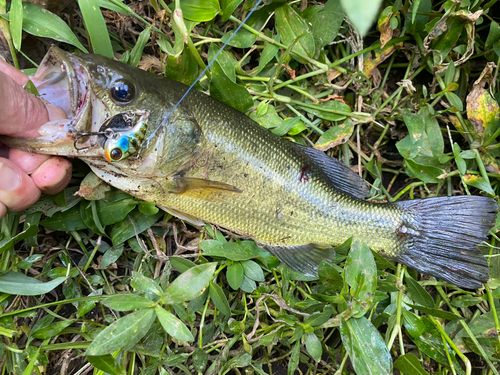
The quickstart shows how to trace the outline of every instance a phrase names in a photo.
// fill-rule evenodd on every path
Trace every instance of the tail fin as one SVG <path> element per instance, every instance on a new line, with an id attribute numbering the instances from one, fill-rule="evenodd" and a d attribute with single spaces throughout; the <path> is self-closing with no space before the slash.
<path id="1" fill-rule="evenodd" d="M 488 263 L 477 247 L 482 241 L 486 240 L 488 233 L 494 225 L 498 208 L 497 203 L 492 199 L 480 196 L 457 196 L 453 197 L 430 198 L 422 200 L 403 201 L 396 204 L 405 210 L 409 210 L 415 220 L 416 230 L 420 233 L 409 241 L 410 245 L 407 251 L 397 257 L 396 260 L 426 274 L 431 275 L 460 287 L 470 289 L 477 289 L 488 280 Z"/>

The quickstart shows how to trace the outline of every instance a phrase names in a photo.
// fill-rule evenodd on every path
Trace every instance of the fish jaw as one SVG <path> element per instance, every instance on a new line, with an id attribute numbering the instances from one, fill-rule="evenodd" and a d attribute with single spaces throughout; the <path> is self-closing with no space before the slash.
<path id="1" fill-rule="evenodd" d="M 41 63 L 35 75 L 30 78 L 44 101 L 61 107 L 67 115 L 68 119 L 51 121 L 44 124 L 38 129 L 39 136 L 26 138 L 0 137 L 3 143 L 14 148 L 37 153 L 72 157 L 91 156 L 102 156 L 102 150 L 97 142 L 89 137 L 80 136 L 91 131 L 92 121 L 93 94 L 89 87 L 90 75 L 79 57 L 70 54 L 56 47 L 51 47 Z M 79 142 L 80 138 L 84 142 Z M 75 147 L 78 142 L 79 146 Z"/>

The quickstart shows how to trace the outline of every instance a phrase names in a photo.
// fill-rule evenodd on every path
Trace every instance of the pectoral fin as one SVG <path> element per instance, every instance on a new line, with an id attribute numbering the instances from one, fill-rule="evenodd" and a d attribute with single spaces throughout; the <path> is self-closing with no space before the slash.
<path id="1" fill-rule="evenodd" d="M 175 191 L 171 191 L 171 193 L 178 194 L 182 194 L 187 192 L 190 190 L 197 190 L 210 189 L 221 190 L 238 193 L 241 193 L 242 191 L 234 186 L 221 182 L 214 181 L 196 178 L 186 177 L 178 177 L 174 179 L 176 186 Z"/>
<path id="2" fill-rule="evenodd" d="M 317 276 L 319 264 L 322 260 L 333 260 L 335 255 L 335 251 L 333 247 L 325 245 L 325 246 L 314 244 L 310 244 L 306 245 L 301 245 L 289 247 L 271 246 L 265 246 L 265 248 L 278 258 L 282 262 L 286 264 L 291 269 L 302 273 L 308 276 Z"/>

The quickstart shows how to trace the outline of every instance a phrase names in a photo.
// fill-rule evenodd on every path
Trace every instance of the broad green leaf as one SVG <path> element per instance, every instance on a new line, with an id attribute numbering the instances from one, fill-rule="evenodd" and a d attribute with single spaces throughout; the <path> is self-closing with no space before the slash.
<path id="1" fill-rule="evenodd" d="M 83 52 L 88 53 L 88 52 L 64 21 L 56 15 L 37 5 L 26 2 L 23 5 L 23 17 L 22 26 L 24 31 L 35 36 L 49 38 L 73 45 Z M 8 15 L 2 15 L 3 18 L 9 19 Z"/>
<path id="2" fill-rule="evenodd" d="M 228 266 L 226 273 L 226 277 L 229 285 L 230 285 L 233 290 L 238 290 L 240 287 L 243 281 L 244 271 L 243 267 L 240 262 L 236 262 Z"/>
<path id="3" fill-rule="evenodd" d="M 198 77 L 198 66 L 196 61 L 191 52 L 186 48 L 177 58 L 169 53 L 167 60 L 167 64 L 165 70 L 165 77 L 178 81 L 187 85 L 191 85 Z"/>
<path id="4" fill-rule="evenodd" d="M 297 341 L 294 345 L 290 353 L 290 358 L 289 360 L 287 374 L 290 375 L 294 375 L 297 368 L 299 364 L 300 356 L 300 341 Z"/>
<path id="5" fill-rule="evenodd" d="M 317 311 L 312 314 L 308 319 L 307 317 L 306 323 L 312 326 L 312 327 L 316 327 L 326 323 L 331 316 L 333 312 L 333 309 L 331 305 L 326 305 L 323 310 L 322 312 Z"/>
<path id="6" fill-rule="evenodd" d="M 382 0 L 341 0 L 340 3 L 341 3 L 346 15 L 352 23 L 356 28 L 361 36 L 364 37 L 372 26 L 378 16 Z"/>
<path id="7" fill-rule="evenodd" d="M 43 282 L 20 273 L 10 271 L 8 272 L 4 272 L 0 274 L 0 292 L 15 295 L 31 296 L 44 294 L 48 293 L 64 282 L 67 278 L 63 276 L 47 282 Z"/>
<path id="8" fill-rule="evenodd" d="M 103 299 L 102 303 L 109 308 L 118 311 L 127 311 L 144 308 L 154 307 L 155 303 L 148 299 L 138 295 L 132 294 L 117 294 Z"/>
<path id="9" fill-rule="evenodd" d="M 169 257 L 169 260 L 172 266 L 176 269 L 182 273 L 195 266 L 196 264 L 189 260 L 185 258 L 171 256 L 173 257 Z"/>
<path id="10" fill-rule="evenodd" d="M 448 66 L 448 67 L 445 72 L 445 76 L 444 80 L 446 85 L 450 84 L 450 83 L 454 82 L 455 78 L 455 74 L 456 70 L 455 68 L 455 64 L 450 63 Z"/>
<path id="11" fill-rule="evenodd" d="M 123 317 L 107 327 L 97 335 L 91 343 L 86 352 L 86 356 L 99 356 L 113 353 L 115 351 L 122 348 L 131 348 L 147 334 L 155 318 L 155 314 L 153 309 L 142 309 Z"/>
<path id="12" fill-rule="evenodd" d="M 311 23 L 311 31 L 315 41 L 316 47 L 316 51 L 328 45 L 336 38 L 342 24 L 344 17 L 344 13 L 340 4 L 340 0 L 329 0 L 325 5 L 324 9 L 307 20 Z"/>
<path id="13" fill-rule="evenodd" d="M 469 328 L 476 339 L 492 337 L 490 338 L 496 338 L 495 325 L 495 320 L 492 310 L 486 313 L 479 316 L 468 323 Z M 454 343 L 457 345 L 462 352 L 469 352 L 472 348 L 465 343 L 465 339 L 469 338 L 469 334 L 464 330 L 460 330 L 453 338 Z"/>
<path id="14" fill-rule="evenodd" d="M 132 273 L 132 277 L 130 281 L 130 285 L 135 289 L 142 292 L 154 294 L 159 296 L 163 293 L 159 285 L 155 281 L 139 272 L 133 271 Z"/>
<path id="15" fill-rule="evenodd" d="M 486 192 L 486 193 L 494 195 L 494 191 L 491 186 L 490 183 L 481 176 L 468 174 L 463 175 L 463 181 L 468 185 L 475 187 Z"/>
<path id="16" fill-rule="evenodd" d="M 307 60 L 297 55 L 298 54 L 304 56 L 313 57 L 315 53 L 315 41 L 307 23 L 288 5 L 285 4 L 275 10 L 275 20 L 278 33 L 283 44 L 287 46 L 294 44 L 291 51 L 293 57 L 300 63 L 307 63 Z"/>
<path id="17" fill-rule="evenodd" d="M 498 341 L 498 337 L 484 337 L 476 338 L 477 343 L 480 345 L 482 350 L 480 350 L 477 344 L 469 337 L 464 337 L 464 343 L 472 352 L 476 353 L 480 357 L 484 358 L 483 353 L 486 353 L 486 357 L 491 361 L 496 363 L 494 365 L 498 366 L 500 359 L 500 345 Z"/>
<path id="18" fill-rule="evenodd" d="M 123 14 L 133 14 L 134 12 L 126 5 L 121 2 L 121 0 L 98 0 L 99 7 L 114 11 Z"/>
<path id="19" fill-rule="evenodd" d="M 302 122 L 299 116 L 294 118 L 288 118 L 283 121 L 280 125 L 272 130 L 272 134 L 273 133 L 279 136 L 283 136 L 286 134 L 293 128 L 298 124 Z"/>
<path id="20" fill-rule="evenodd" d="M 281 117 L 277 113 L 275 107 L 271 105 L 267 105 L 267 109 L 265 113 L 261 114 L 258 114 L 254 112 L 250 112 L 249 117 L 258 123 L 258 124 L 267 129 L 271 129 L 276 127 L 280 125 L 283 121 Z"/>
<path id="21" fill-rule="evenodd" d="M 134 46 L 131 52 L 130 59 L 128 63 L 132 66 L 137 67 L 141 59 L 143 52 L 144 49 L 147 43 L 149 42 L 150 38 L 151 31 L 151 27 L 146 27 L 140 34 L 135 45 Z"/>
<path id="22" fill-rule="evenodd" d="M 120 365 L 113 357 L 110 353 L 102 356 L 86 356 L 87 361 L 97 369 L 98 369 L 112 375 L 123 375 L 125 371 Z"/>
<path id="23" fill-rule="evenodd" d="M 435 302 L 427 291 L 415 280 L 406 273 L 405 279 L 407 286 L 407 292 L 410 298 L 416 303 L 423 306 L 433 308 L 435 307 Z"/>
<path id="24" fill-rule="evenodd" d="M 496 100 L 491 95 L 488 90 L 484 88 L 485 82 L 481 80 L 481 83 L 475 83 L 473 89 L 469 94 L 466 99 L 467 118 L 472 124 L 478 135 L 484 135 L 485 139 L 491 137 L 496 130 L 500 127 L 500 108 Z"/>
<path id="25" fill-rule="evenodd" d="M 265 257 L 270 253 L 266 250 L 259 248 L 254 241 L 248 241 L 224 243 L 217 240 L 205 240 L 200 243 L 200 246 L 203 251 L 203 254 L 208 256 L 225 258 L 234 261 L 243 261 L 260 257 Z"/>
<path id="26" fill-rule="evenodd" d="M 428 375 L 428 371 L 425 371 L 418 359 L 413 353 L 408 353 L 399 357 L 394 363 L 394 367 L 399 370 L 405 375 Z"/>
<path id="27" fill-rule="evenodd" d="M 373 300 L 376 288 L 377 276 L 377 270 L 373 254 L 367 245 L 358 241 L 353 241 L 345 266 L 345 280 L 350 287 L 350 295 L 354 301 L 354 309 L 356 316 L 362 316 L 370 306 Z"/>
<path id="28" fill-rule="evenodd" d="M 149 228 L 159 220 L 163 216 L 163 212 L 159 212 L 155 215 L 148 216 L 144 216 L 138 209 L 134 209 L 136 210 L 131 211 L 124 220 L 114 225 L 110 233 L 110 237 L 114 245 L 116 246 L 135 236 L 136 235 L 141 233 Z"/>
<path id="29" fill-rule="evenodd" d="M 388 5 L 381 13 L 378 19 L 377 26 L 380 33 L 380 37 L 381 47 L 382 49 L 392 38 L 393 34 L 393 30 L 391 24 L 393 13 L 393 7 Z"/>
<path id="30" fill-rule="evenodd" d="M 253 106 L 253 101 L 251 96 L 247 89 L 231 81 L 224 72 L 218 61 L 215 61 L 213 65 L 212 78 L 210 89 L 211 96 L 236 109 L 243 113 Z"/>
<path id="31" fill-rule="evenodd" d="M 448 358 L 444 347 L 441 334 L 428 318 L 424 316 L 420 317 L 408 311 L 404 311 L 403 316 L 403 324 L 410 337 L 420 350 L 428 356 L 438 362 L 446 366 L 449 366 Z M 459 368 L 458 362 L 454 356 L 452 356 L 453 363 Z M 452 352 L 451 348 L 447 348 L 449 352 Z"/>
<path id="32" fill-rule="evenodd" d="M 0 253 L 2 253 L 6 250 L 10 248 L 16 243 L 20 241 L 31 237 L 37 234 L 39 230 L 39 229 L 37 225 L 28 225 L 28 227 L 21 232 L 14 236 L 10 238 L 6 236 L 0 240 Z"/>
<path id="33" fill-rule="evenodd" d="M 319 266 L 318 273 L 321 283 L 318 287 L 318 293 L 327 293 L 333 295 L 341 291 L 343 285 L 343 281 L 342 277 L 339 272 L 335 266 L 326 261 L 322 261 Z"/>
<path id="34" fill-rule="evenodd" d="M 194 337 L 184 323 L 174 315 L 160 306 L 156 306 L 155 310 L 157 317 L 165 331 L 170 335 L 175 338 L 182 341 L 194 341 Z"/>
<path id="35" fill-rule="evenodd" d="M 95 233 L 102 236 L 107 236 L 97 214 L 96 209 L 95 201 L 90 201 L 82 200 L 80 204 L 80 215 L 85 225 Z"/>
<path id="36" fill-rule="evenodd" d="M 444 173 L 444 170 L 440 168 L 428 166 L 416 163 L 412 160 L 406 160 L 405 164 L 407 168 L 407 172 L 410 177 L 418 178 L 419 179 L 426 183 L 439 183 L 440 180 L 437 178 Z"/>
<path id="37" fill-rule="evenodd" d="M 341 121 L 346 119 L 346 113 L 350 113 L 351 111 L 350 107 L 346 104 L 339 101 L 333 100 L 329 100 L 329 101 L 315 105 L 315 108 L 304 107 L 303 109 L 307 112 L 313 114 L 322 119 L 330 121 Z"/>
<path id="38" fill-rule="evenodd" d="M 312 332 L 310 333 L 306 333 L 306 336 L 305 345 L 308 352 L 314 360 L 314 361 L 318 362 L 322 359 L 321 358 L 323 352 L 321 343 L 317 336 Z"/>
<path id="39" fill-rule="evenodd" d="M 97 0 L 78 0 L 78 2 L 86 29 L 89 34 L 92 46 L 93 52 L 107 57 L 113 60 L 114 56 L 113 51 L 106 24 Z"/>
<path id="40" fill-rule="evenodd" d="M 465 23 L 457 18 L 453 18 L 444 24 L 445 27 L 441 29 L 444 32 L 432 46 L 432 50 L 434 51 L 434 61 L 436 65 L 442 62 L 447 56 L 455 45 L 459 38 L 464 28 Z"/>
<path id="41" fill-rule="evenodd" d="M 262 269 L 255 261 L 251 260 L 246 260 L 248 261 L 242 261 L 241 264 L 243 267 L 245 276 L 255 281 L 262 282 L 265 280 L 264 274 Z"/>
<path id="42" fill-rule="evenodd" d="M 121 256 L 124 250 L 124 247 L 122 243 L 121 245 L 117 246 L 113 246 L 106 250 L 100 261 L 99 265 L 100 269 L 105 269 L 115 263 Z"/>
<path id="43" fill-rule="evenodd" d="M 104 181 L 98 177 L 93 172 L 89 172 L 82 181 L 79 188 L 78 195 L 83 197 L 87 200 L 100 200 L 105 198 L 107 192 L 111 191 L 111 186 Z"/>
<path id="44" fill-rule="evenodd" d="M 231 311 L 230 306 L 222 288 L 217 284 L 210 281 L 209 288 L 210 297 L 216 308 L 229 318 L 231 315 Z"/>
<path id="45" fill-rule="evenodd" d="M 221 0 L 221 12 L 222 14 L 221 21 L 225 23 L 243 0 Z"/>
<path id="46" fill-rule="evenodd" d="M 346 321 L 342 318 L 340 326 L 340 330 L 342 342 L 350 358 L 356 374 L 371 375 L 392 375 L 392 359 L 388 349 L 381 335 L 369 320 L 364 317 L 352 318 Z"/>
<path id="47" fill-rule="evenodd" d="M 199 373 L 203 372 L 205 369 L 207 365 L 208 361 L 208 354 L 201 348 L 197 348 L 193 353 L 191 356 L 193 362 L 193 366 L 195 370 Z"/>
<path id="48" fill-rule="evenodd" d="M 257 36 L 245 29 L 240 29 L 232 38 L 230 37 L 234 34 L 234 31 L 229 32 L 224 35 L 221 39 L 221 43 L 225 43 L 230 39 L 232 39 L 228 42 L 228 45 L 238 48 L 249 48 L 255 43 Z"/>
<path id="49" fill-rule="evenodd" d="M 272 59 L 275 58 L 279 50 L 279 47 L 271 43 L 267 42 L 265 42 L 265 46 L 263 50 L 259 59 L 259 66 L 257 71 L 256 74 L 259 74 Z M 277 42 L 278 42 L 280 41 L 279 37 L 279 33 L 272 38 Z"/>
<path id="50" fill-rule="evenodd" d="M 455 93 L 451 92 L 446 92 L 445 95 L 451 105 L 455 107 L 459 112 L 462 112 L 464 109 L 462 100 Z"/>
<path id="51" fill-rule="evenodd" d="M 163 299 L 168 304 L 180 303 L 191 300 L 202 294 L 212 277 L 218 263 L 206 263 L 191 268 L 175 279 L 165 291 Z"/>
<path id="52" fill-rule="evenodd" d="M 219 0 L 181 0 L 180 3 L 184 18 L 192 21 L 201 22 L 211 21 L 221 10 L 219 6 Z"/>
<path id="53" fill-rule="evenodd" d="M 235 62 L 234 60 L 227 51 L 221 51 L 218 57 L 217 56 L 217 61 L 227 77 L 233 82 L 236 83 L 236 75 Z M 221 49 L 214 44 L 211 44 L 208 51 L 208 61 L 212 61 L 220 50 Z"/>
<path id="54" fill-rule="evenodd" d="M 32 333 L 31 337 L 44 340 L 53 337 L 57 335 L 66 328 L 73 324 L 77 319 L 67 319 L 65 320 L 59 321 L 55 324 L 53 323 L 46 327 L 39 329 Z"/>
<path id="55" fill-rule="evenodd" d="M 480 157 L 487 172 L 495 174 L 500 174 L 500 169 L 499 160 L 495 157 L 494 150 L 483 149 L 479 149 Z"/>
<path id="56" fill-rule="evenodd" d="M 139 203 L 138 208 L 139 210 L 142 214 L 147 215 L 154 215 L 158 213 L 160 211 L 159 210 L 155 205 L 153 202 L 144 202 L 140 204 Z"/>
<path id="57" fill-rule="evenodd" d="M 324 133 L 320 137 L 313 148 L 323 151 L 326 151 L 332 148 L 344 143 L 348 141 L 352 134 L 354 129 L 354 124 L 350 119 L 346 119 L 344 123 L 333 127 L 329 129 Z"/>
<path id="58" fill-rule="evenodd" d="M 23 9 L 22 0 L 11 0 L 11 6 L 9 14 L 10 16 L 10 31 L 12 39 L 14 46 L 17 50 L 21 49 L 22 34 L 23 22 Z"/>
<path id="59" fill-rule="evenodd" d="M 466 295 L 462 295 L 455 298 L 451 301 L 451 304 L 456 307 L 462 308 L 467 307 L 474 306 L 478 304 L 483 300 L 482 298 L 478 296 Z"/>

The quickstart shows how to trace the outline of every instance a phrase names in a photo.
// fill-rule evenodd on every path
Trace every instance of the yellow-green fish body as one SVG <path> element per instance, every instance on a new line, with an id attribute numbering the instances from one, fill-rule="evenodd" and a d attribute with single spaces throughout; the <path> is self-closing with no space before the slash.
<path id="1" fill-rule="evenodd" d="M 31 139 L 6 139 L 7 144 L 39 152 L 79 157 L 90 165 L 93 171 L 106 182 L 139 198 L 155 203 L 166 211 L 195 224 L 212 223 L 251 238 L 268 249 L 292 268 L 308 274 L 316 274 L 319 261 L 332 257 L 332 248 L 351 238 L 364 242 L 381 255 L 397 260 L 418 270 L 466 288 L 476 288 L 488 279 L 488 264 L 476 246 L 485 239 L 495 220 L 496 202 L 486 197 L 469 196 L 408 201 L 391 204 L 377 204 L 364 200 L 369 192 L 362 179 L 342 164 L 317 150 L 306 148 L 280 138 L 237 111 L 200 92 L 190 92 L 175 109 L 188 88 L 184 85 L 99 56 L 89 55 L 74 56 L 52 48 L 33 80 L 43 97 L 64 107 L 71 119 L 63 124 L 48 124 L 41 132 L 43 137 Z M 135 153 L 116 162 L 104 155 L 105 136 L 102 125 L 115 115 L 128 111 L 147 111 L 147 130 Z M 53 81 L 68 91 L 70 99 L 62 103 L 51 97 L 54 86 Z"/>

